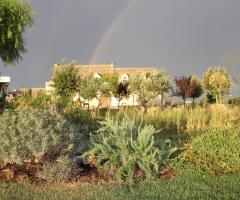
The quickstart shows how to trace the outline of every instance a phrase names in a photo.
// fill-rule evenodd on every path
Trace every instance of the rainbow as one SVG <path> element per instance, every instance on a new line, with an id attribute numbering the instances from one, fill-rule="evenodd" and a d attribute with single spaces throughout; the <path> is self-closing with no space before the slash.
<path id="1" fill-rule="evenodd" d="M 136 0 L 126 0 L 125 4 L 122 7 L 119 11 L 115 16 L 108 27 L 101 35 L 93 51 L 88 60 L 89 65 L 90 64 L 95 63 L 97 58 L 107 42 L 120 22 L 121 22 L 122 18 L 126 15 L 133 5 Z"/>

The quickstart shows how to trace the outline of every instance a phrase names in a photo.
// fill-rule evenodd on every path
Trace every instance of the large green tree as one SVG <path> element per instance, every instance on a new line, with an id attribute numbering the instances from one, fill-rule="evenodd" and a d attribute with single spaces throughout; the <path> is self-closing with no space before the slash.
<path id="1" fill-rule="evenodd" d="M 23 36 L 24 31 L 28 27 L 32 27 L 33 21 L 33 14 L 30 7 L 28 3 L 22 0 L 0 0 L 0 58 L 5 65 L 11 64 L 17 62 L 21 57 L 22 53 L 26 52 L 25 43 Z M 4 108 L 6 92 L 8 84 L 4 83 L 0 83 L 0 109 Z"/>
<path id="2" fill-rule="evenodd" d="M 23 35 L 27 27 L 32 27 L 33 21 L 33 14 L 31 10 L 30 6 L 26 1 L 22 0 L 0 0 L 0 57 L 5 65 L 17 62 L 21 57 L 22 53 L 26 52 L 25 43 Z"/>
<path id="3" fill-rule="evenodd" d="M 74 67 L 76 62 L 74 61 L 73 61 L 69 64 L 65 62 L 62 62 L 54 72 L 52 80 L 55 94 L 58 100 L 59 105 L 64 106 L 65 106 L 70 102 L 68 101 L 72 101 L 72 97 L 79 91 L 81 79 L 76 68 Z"/>
<path id="4" fill-rule="evenodd" d="M 166 75 L 165 75 L 164 71 L 158 71 L 158 72 L 150 74 L 146 76 L 144 76 L 140 73 L 130 77 L 130 82 L 129 87 L 131 92 L 137 95 L 141 103 L 144 108 L 145 114 L 147 111 L 147 107 L 150 101 L 155 100 L 160 94 L 162 99 L 163 99 L 164 92 L 165 94 L 171 87 L 170 82 L 170 78 Z M 163 105 L 163 100 L 162 103 Z"/>
<path id="5" fill-rule="evenodd" d="M 225 68 L 218 66 L 220 67 L 211 67 L 204 73 L 203 80 L 204 87 L 207 91 L 210 94 L 215 96 L 216 98 L 216 103 L 217 103 L 221 104 L 222 102 L 223 95 L 229 93 L 231 89 L 231 81 L 229 76 Z"/>
<path id="6" fill-rule="evenodd" d="M 165 74 L 166 73 L 162 70 L 157 73 L 150 75 L 150 77 L 152 80 L 153 88 L 154 86 L 156 95 L 161 95 L 161 108 L 163 108 L 164 98 L 165 93 L 169 92 L 170 89 L 172 89 L 171 82 L 171 78 Z"/>
<path id="7" fill-rule="evenodd" d="M 88 111 L 89 109 L 89 103 L 91 99 L 96 98 L 99 100 L 99 104 L 100 102 L 99 95 L 101 84 L 101 80 L 92 76 L 87 76 L 81 81 L 80 88 L 80 96 L 87 100 L 88 102 Z"/>

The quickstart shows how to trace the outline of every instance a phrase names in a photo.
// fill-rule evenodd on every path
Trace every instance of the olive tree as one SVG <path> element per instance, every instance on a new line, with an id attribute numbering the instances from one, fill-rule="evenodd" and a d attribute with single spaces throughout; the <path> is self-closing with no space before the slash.
<path id="1" fill-rule="evenodd" d="M 5 64 L 10 64 L 18 61 L 21 57 L 22 53 L 26 52 L 25 43 L 23 35 L 27 27 L 32 27 L 33 21 L 33 14 L 31 10 L 30 6 L 26 1 L 22 0 L 1 0 L 0 3 L 0 57 Z"/>
<path id="2" fill-rule="evenodd" d="M 101 88 L 100 88 L 103 95 L 106 96 L 111 96 L 111 95 L 115 96 L 117 93 L 117 87 L 119 83 L 118 74 L 114 73 L 112 74 L 104 74 L 100 79 L 102 84 Z"/>
<path id="3" fill-rule="evenodd" d="M 79 87 L 81 80 L 80 75 L 79 77 L 77 69 L 73 66 L 75 66 L 75 61 L 73 61 L 69 64 L 68 64 L 65 62 L 62 63 L 58 68 L 58 70 L 55 70 L 53 74 L 53 78 L 52 78 L 54 90 L 56 97 L 59 101 L 57 102 L 62 106 L 66 106 L 68 103 L 77 92 L 79 92 Z"/>
<path id="4" fill-rule="evenodd" d="M 223 95 L 229 93 L 231 89 L 231 81 L 229 76 L 225 68 L 218 66 L 220 67 L 211 67 L 204 73 L 203 80 L 204 87 L 206 91 L 210 94 L 215 96 L 216 100 L 216 103 L 221 104 L 222 102 Z"/>
<path id="5" fill-rule="evenodd" d="M 158 71 L 158 72 L 150 74 L 146 76 L 139 73 L 130 77 L 130 82 L 129 87 L 131 92 L 137 95 L 144 109 L 145 114 L 147 111 L 147 107 L 149 102 L 156 99 L 160 94 L 162 99 L 161 101 L 163 107 L 163 97 L 164 93 L 168 92 L 171 87 L 170 82 L 170 77 L 166 76 L 164 71 Z"/>
<path id="6" fill-rule="evenodd" d="M 88 111 L 89 109 L 89 103 L 91 99 L 96 98 L 100 101 L 99 97 L 98 95 L 100 90 L 101 84 L 101 80 L 99 78 L 95 78 L 92 76 L 87 76 L 81 81 L 80 88 L 80 96 L 87 100 L 88 102 Z"/>

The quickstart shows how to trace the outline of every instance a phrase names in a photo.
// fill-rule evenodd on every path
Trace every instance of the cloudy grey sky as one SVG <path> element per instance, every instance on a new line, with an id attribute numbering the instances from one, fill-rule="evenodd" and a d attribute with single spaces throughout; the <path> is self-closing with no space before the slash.
<path id="1" fill-rule="evenodd" d="M 32 31 L 26 33 L 25 35 L 28 52 L 16 66 L 4 69 L 0 63 L 0 71 L 6 75 L 10 75 L 12 79 L 11 88 L 30 87 L 43 87 L 45 82 L 50 78 L 52 64 L 60 62 L 64 57 L 68 60 L 77 59 L 79 63 L 108 63 L 113 62 L 119 66 L 147 66 L 164 67 L 169 75 L 187 75 L 196 74 L 200 77 L 209 66 L 218 65 L 226 66 L 228 70 L 233 76 L 240 72 L 240 0 L 234 0 L 29 0 L 35 13 L 35 23 Z"/>

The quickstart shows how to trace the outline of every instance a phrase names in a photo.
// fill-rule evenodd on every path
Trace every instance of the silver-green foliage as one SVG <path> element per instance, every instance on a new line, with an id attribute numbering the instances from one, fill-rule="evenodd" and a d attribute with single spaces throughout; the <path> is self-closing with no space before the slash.
<path id="1" fill-rule="evenodd" d="M 135 120 L 125 117 L 121 120 L 109 119 L 101 123 L 102 127 L 98 130 L 96 135 L 92 135 L 90 149 L 82 156 L 92 163 L 96 164 L 97 168 L 103 171 L 107 171 L 119 181 L 125 181 L 129 183 L 133 183 L 138 172 L 148 178 L 154 178 L 158 173 L 160 163 L 168 159 L 176 149 L 168 146 L 167 148 L 162 147 L 162 148 L 157 147 L 154 135 L 157 132 L 152 125 L 143 125 Z"/>
<path id="2" fill-rule="evenodd" d="M 76 167 L 71 159 L 68 158 L 70 157 L 64 156 L 60 156 L 55 162 L 51 162 L 45 163 L 42 170 L 37 173 L 37 177 L 45 180 L 49 182 L 63 182 L 68 180 L 73 174 L 76 169 Z"/>
<path id="3" fill-rule="evenodd" d="M 129 87 L 130 91 L 138 96 L 139 100 L 144 108 L 145 108 L 145 113 L 147 110 L 147 106 L 150 102 L 155 100 L 160 94 L 162 96 L 166 93 L 171 89 L 171 85 L 170 82 L 171 80 L 169 76 L 167 76 L 163 70 L 160 70 L 160 71 L 144 76 L 140 73 L 132 76 L 130 79 Z M 163 98 L 162 98 L 161 102 L 161 106 L 163 106 Z"/>
<path id="4" fill-rule="evenodd" d="M 7 112 L 0 116 L 0 166 L 3 166 L 9 163 L 21 164 L 30 160 L 34 160 L 41 161 L 44 159 L 53 159 L 61 154 L 66 154 L 71 152 L 76 147 L 77 141 L 81 138 L 81 134 L 79 133 L 78 128 L 73 125 L 66 120 L 61 116 L 57 114 L 51 114 L 47 111 L 41 110 L 37 110 L 27 109 L 29 110 Z"/>

